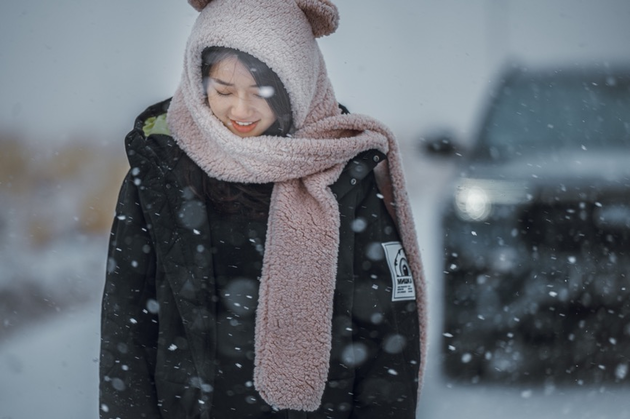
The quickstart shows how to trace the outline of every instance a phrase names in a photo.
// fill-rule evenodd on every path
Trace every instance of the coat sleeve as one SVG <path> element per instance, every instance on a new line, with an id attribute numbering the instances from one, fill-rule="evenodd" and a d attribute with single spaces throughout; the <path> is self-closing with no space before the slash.
<path id="1" fill-rule="evenodd" d="M 152 239 L 142 209 L 137 187 L 134 183 L 129 173 L 123 182 L 118 201 L 109 244 L 105 286 L 102 305 L 100 368 L 100 419 L 119 418 L 161 418 L 154 382 L 158 328 L 158 304 L 155 297 L 155 281 L 156 261 Z"/>

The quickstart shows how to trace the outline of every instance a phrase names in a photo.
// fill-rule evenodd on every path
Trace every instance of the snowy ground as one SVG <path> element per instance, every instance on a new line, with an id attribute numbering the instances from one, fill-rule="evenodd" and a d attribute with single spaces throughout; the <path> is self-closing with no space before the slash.
<path id="1" fill-rule="evenodd" d="M 91 301 L 80 306 L 67 308 L 0 343 L 0 419 L 28 419 L 44 417 L 51 419 L 96 419 L 98 410 L 97 388 L 98 384 L 97 362 L 99 339 L 99 296 L 95 296 Z M 418 418 L 443 419 L 461 418 L 472 419 L 505 418 L 515 419 L 524 418 L 619 419 L 630 418 L 630 403 L 628 399 L 629 388 L 554 388 L 534 387 L 466 386 L 449 384 L 440 373 L 436 343 L 429 353 L 427 374 Z M 436 342 L 439 338 L 439 278 L 439 242 L 437 226 L 437 198 L 443 190 L 452 171 L 452 165 L 420 159 L 406 162 L 410 194 L 416 215 L 419 238 L 429 282 L 432 318 L 431 341 Z"/>
<path id="2" fill-rule="evenodd" d="M 85 419 L 97 419 L 98 385 L 99 310 L 96 300 L 93 303 L 65 311 L 45 321 L 40 322 L 23 333 L 15 334 L 0 346 L 0 419 L 31 419 L 35 418 L 66 419 L 80 418 Z"/>

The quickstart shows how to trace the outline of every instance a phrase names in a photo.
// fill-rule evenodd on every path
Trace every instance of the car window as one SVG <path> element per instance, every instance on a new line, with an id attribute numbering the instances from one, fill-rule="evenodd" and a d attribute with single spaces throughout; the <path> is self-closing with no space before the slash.
<path id="1" fill-rule="evenodd" d="M 627 116 L 630 112 L 630 77 L 615 76 L 561 75 L 550 76 L 519 76 L 509 79 L 500 90 L 497 98 L 491 108 L 476 148 L 475 157 L 481 159 L 504 160 L 527 156 L 539 158 L 550 153 L 605 149 L 630 148 L 630 125 L 627 121 Z"/>

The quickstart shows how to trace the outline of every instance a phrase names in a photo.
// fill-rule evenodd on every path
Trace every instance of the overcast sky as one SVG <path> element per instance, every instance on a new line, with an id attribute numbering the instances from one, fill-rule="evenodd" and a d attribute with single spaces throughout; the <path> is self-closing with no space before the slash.
<path id="1" fill-rule="evenodd" d="M 386 122 L 405 142 L 435 128 L 450 126 L 462 137 L 469 135 L 474 128 L 478 110 L 506 60 L 515 60 L 527 66 L 549 63 L 606 62 L 630 61 L 630 0 L 337 0 L 342 18 L 339 31 L 320 41 L 338 99 L 354 112 L 369 114 Z M 0 9 L 0 130 L 17 129 L 42 142 L 42 146 L 80 137 L 122 147 L 122 137 L 129 130 L 136 115 L 148 105 L 172 95 L 178 83 L 186 38 L 197 14 L 184 0 L 54 0 L 33 0 L 27 2 L 1 1 Z"/>

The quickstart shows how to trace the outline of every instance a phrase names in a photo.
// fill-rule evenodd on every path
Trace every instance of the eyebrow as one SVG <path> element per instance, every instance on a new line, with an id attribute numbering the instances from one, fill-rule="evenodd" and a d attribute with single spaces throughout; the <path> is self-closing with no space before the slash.
<path id="1" fill-rule="evenodd" d="M 229 83 L 220 79 L 216 78 L 212 78 L 210 79 L 217 83 L 224 86 L 233 87 L 234 85 L 233 83 Z M 255 84 L 250 86 L 248 87 L 250 88 L 259 88 L 259 86 Z"/>

